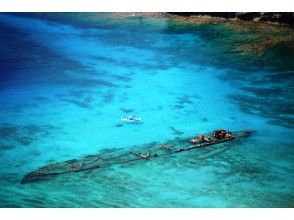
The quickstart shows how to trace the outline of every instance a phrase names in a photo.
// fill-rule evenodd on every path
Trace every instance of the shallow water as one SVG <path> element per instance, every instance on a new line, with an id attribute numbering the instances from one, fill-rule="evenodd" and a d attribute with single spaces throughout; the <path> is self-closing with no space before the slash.
<path id="1" fill-rule="evenodd" d="M 162 18 L 137 18 L 114 21 L 97 20 L 95 26 L 71 25 L 63 21 L 54 21 L 39 17 L 0 14 L 0 104 L 0 207 L 292 207 L 294 202 L 293 145 L 293 70 L 245 64 L 241 58 L 235 58 L 222 52 L 216 39 L 215 31 L 222 33 L 233 32 L 225 25 L 203 25 L 199 27 L 186 27 Z M 44 182 L 21 185 L 20 181 L 23 175 L 44 165 L 96 153 L 100 150 L 119 148 L 127 149 L 135 145 L 139 146 L 154 142 L 162 143 L 171 139 L 188 137 L 222 127 L 233 130 L 248 128 L 257 130 L 253 136 L 244 142 L 216 155 L 199 160 L 193 153 L 184 153 L 168 160 L 160 159 L 154 162 L 115 166 L 108 169 L 71 175 L 66 175 Z M 143 117 L 143 124 L 122 124 L 120 118 L 131 114 Z"/>

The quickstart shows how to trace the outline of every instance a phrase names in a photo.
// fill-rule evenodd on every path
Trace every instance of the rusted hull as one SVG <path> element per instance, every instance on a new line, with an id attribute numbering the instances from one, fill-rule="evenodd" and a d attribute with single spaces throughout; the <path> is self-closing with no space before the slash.
<path id="1" fill-rule="evenodd" d="M 47 180 L 55 177 L 61 175 L 98 169 L 106 168 L 116 164 L 121 164 L 144 160 L 149 160 L 155 158 L 189 151 L 214 145 L 220 144 L 226 142 L 232 142 L 236 140 L 241 140 L 248 137 L 252 134 L 253 130 L 246 130 L 239 132 L 234 132 L 232 137 L 216 141 L 210 142 L 206 142 L 198 144 L 190 144 L 186 147 L 173 147 L 169 149 L 166 149 L 158 147 L 148 147 L 141 149 L 134 149 L 133 151 L 123 152 L 117 155 L 110 155 L 107 159 L 107 155 L 100 154 L 94 155 L 90 155 L 78 160 L 76 159 L 71 160 L 53 164 L 49 164 L 25 175 L 21 181 L 22 185 L 23 184 L 34 182 Z M 183 139 L 177 142 L 187 145 L 189 139 Z M 146 153 L 147 151 L 150 155 L 148 158 L 140 157 L 141 153 Z M 172 140 L 170 145 L 173 145 Z"/>

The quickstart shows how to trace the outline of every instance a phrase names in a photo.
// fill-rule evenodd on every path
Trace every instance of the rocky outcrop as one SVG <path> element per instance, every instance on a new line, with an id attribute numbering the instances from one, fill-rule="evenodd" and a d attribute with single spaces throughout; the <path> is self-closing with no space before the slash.
<path id="1" fill-rule="evenodd" d="M 290 26 L 294 26 L 294 13 L 292 12 L 170 12 L 170 14 L 182 16 L 203 16 L 207 15 L 213 17 L 220 17 L 230 19 L 237 19 L 256 22 L 268 22 L 286 25 Z"/>

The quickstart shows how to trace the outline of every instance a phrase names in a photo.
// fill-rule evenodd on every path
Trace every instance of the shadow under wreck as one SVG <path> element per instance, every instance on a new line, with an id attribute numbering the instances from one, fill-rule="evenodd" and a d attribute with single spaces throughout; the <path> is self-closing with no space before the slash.
<path id="1" fill-rule="evenodd" d="M 142 147 L 134 147 L 130 149 L 120 149 L 112 150 L 106 149 L 98 154 L 92 155 L 88 155 L 81 159 L 74 159 L 58 163 L 49 164 L 25 175 L 21 181 L 22 184 L 47 180 L 57 176 L 67 174 L 106 168 L 111 166 L 136 162 L 145 160 L 146 161 L 152 161 L 158 158 L 172 159 L 172 155 L 183 152 L 187 152 L 196 149 L 200 150 L 210 146 L 215 146 L 215 148 L 208 151 L 198 151 L 201 153 L 194 159 L 204 159 L 222 152 L 231 148 L 235 144 L 252 135 L 253 130 L 244 130 L 232 133 L 224 130 L 215 130 L 212 135 L 200 135 L 196 138 L 190 139 L 185 138 L 170 140 L 163 144 L 157 143 L 153 143 L 145 145 Z M 230 144 L 224 145 L 221 143 L 225 143 L 230 141 Z"/>

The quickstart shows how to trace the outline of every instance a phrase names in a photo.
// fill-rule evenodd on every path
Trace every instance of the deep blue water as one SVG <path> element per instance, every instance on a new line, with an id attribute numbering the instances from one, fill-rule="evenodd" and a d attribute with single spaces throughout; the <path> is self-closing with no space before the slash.
<path id="1" fill-rule="evenodd" d="M 209 33 L 215 29 L 208 25 L 201 28 L 185 28 L 166 19 L 145 18 L 122 21 L 107 25 L 98 19 L 95 26 L 76 26 L 50 20 L 0 13 L 0 207 L 291 207 L 294 203 L 293 95 L 293 69 L 282 69 L 265 66 L 251 66 L 239 59 L 234 59 L 224 54 L 212 42 L 216 36 Z M 190 137 L 198 133 L 210 132 L 218 127 L 237 131 L 248 127 L 257 130 L 251 138 L 229 150 L 203 160 L 193 160 L 193 154 L 179 155 L 170 163 L 141 163 L 135 166 L 124 166 L 96 172 L 64 176 L 45 182 L 21 185 L 20 181 L 23 175 L 44 165 L 96 153 L 101 149 L 128 148 L 155 142 L 162 142 L 179 137 Z M 122 124 L 120 118 L 131 114 L 142 116 L 143 124 Z M 225 31 L 226 25 L 216 28 Z"/>

